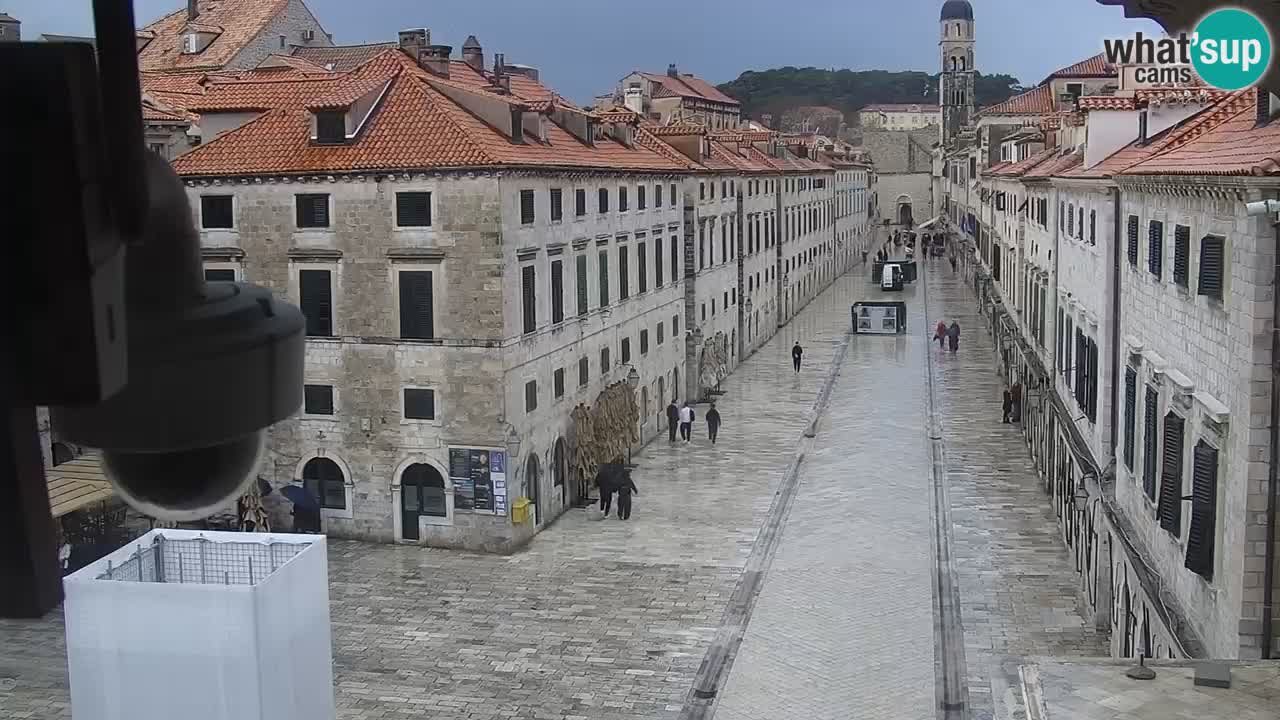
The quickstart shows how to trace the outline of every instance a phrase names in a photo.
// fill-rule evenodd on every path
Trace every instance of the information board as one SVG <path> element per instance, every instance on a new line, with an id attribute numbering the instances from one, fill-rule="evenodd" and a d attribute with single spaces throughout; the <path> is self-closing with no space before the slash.
<path id="1" fill-rule="evenodd" d="M 449 452 L 449 466 L 450 478 L 454 488 L 454 509 L 458 511 L 471 511 L 481 513 L 506 514 L 506 504 L 505 453 L 481 448 L 451 448 Z M 500 468 L 499 477 L 495 477 L 495 467 Z"/>

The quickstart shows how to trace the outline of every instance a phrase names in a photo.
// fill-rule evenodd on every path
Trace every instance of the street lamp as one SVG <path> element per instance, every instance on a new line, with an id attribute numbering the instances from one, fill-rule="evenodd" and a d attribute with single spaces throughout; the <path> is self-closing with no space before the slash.
<path id="1" fill-rule="evenodd" d="M 521 445 L 521 439 L 514 426 L 508 423 L 508 428 L 505 439 L 505 443 L 508 455 L 508 467 L 514 476 L 514 469 L 512 465 L 519 456 Z"/>

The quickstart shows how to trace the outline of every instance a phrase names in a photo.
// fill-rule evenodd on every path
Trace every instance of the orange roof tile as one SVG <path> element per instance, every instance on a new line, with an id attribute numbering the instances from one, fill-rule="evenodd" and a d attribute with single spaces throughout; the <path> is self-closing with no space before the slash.
<path id="1" fill-rule="evenodd" d="M 739 105 L 738 101 L 726 95 L 709 83 L 691 74 L 680 74 L 678 78 L 665 74 L 647 73 L 639 73 L 658 87 L 654 89 L 653 94 L 658 97 L 669 96 L 694 97 L 719 103 L 734 105 Z M 665 89 L 666 93 L 659 94 L 658 88 Z"/>
<path id="2" fill-rule="evenodd" d="M 1163 174 L 1186 175 L 1280 175 L 1280 123 L 1270 123 L 1258 128 L 1256 124 L 1256 97 L 1251 89 L 1236 93 L 1205 113 L 1206 120 L 1180 133 L 1158 152 L 1122 171 L 1123 175 Z"/>
<path id="3" fill-rule="evenodd" d="M 1088 78 L 1111 77 L 1116 76 L 1117 72 L 1116 67 L 1107 62 L 1104 52 L 1069 66 L 1059 69 L 1048 76 L 1041 84 L 1048 83 L 1051 79 L 1064 78 Z"/>
<path id="4" fill-rule="evenodd" d="M 1015 177 L 1020 176 L 1039 165 L 1056 154 L 1059 149 L 1051 147 L 1052 148 L 1046 148 L 1020 161 L 1011 162 L 1001 167 L 998 171 L 990 170 L 987 172 L 993 172 L 1001 176 Z"/>
<path id="5" fill-rule="evenodd" d="M 706 128 L 702 126 L 686 124 L 676 124 L 678 125 L 660 126 L 655 126 L 647 128 L 649 132 L 656 136 L 705 135 L 707 132 Z"/>
<path id="6" fill-rule="evenodd" d="M 1086 96 L 1079 98 L 1079 108 L 1086 111 L 1099 110 L 1135 110 L 1137 106 L 1136 98 L 1132 96 L 1104 96 Z"/>
<path id="7" fill-rule="evenodd" d="M 984 116 L 995 115 L 1039 115 L 1053 113 L 1055 109 L 1051 85 L 1042 85 L 1010 98 L 1003 102 L 996 105 L 983 108 L 979 114 Z"/>
<path id="8" fill-rule="evenodd" d="M 391 42 L 354 45 L 348 45 L 324 47 L 293 46 L 291 50 L 291 55 L 321 67 L 331 66 L 334 71 L 345 72 L 361 65 L 387 49 L 398 49 L 398 43 Z"/>
<path id="9" fill-rule="evenodd" d="M 1058 155 L 1059 149 L 1055 148 L 1055 155 L 1045 160 L 1024 172 L 1022 176 L 1025 179 L 1042 179 L 1057 176 L 1083 163 L 1083 153 L 1078 151 Z"/>
<path id="10" fill-rule="evenodd" d="M 154 39 L 147 43 L 138 54 L 139 68 L 144 71 L 223 67 L 237 56 L 255 37 L 265 29 L 270 21 L 285 10 L 289 0 L 197 0 L 199 12 L 196 23 L 188 23 L 186 6 L 147 25 L 143 30 L 154 33 Z M 182 53 L 182 35 L 189 25 L 196 25 L 199 29 L 219 32 L 217 36 L 201 53 L 187 54 Z"/>

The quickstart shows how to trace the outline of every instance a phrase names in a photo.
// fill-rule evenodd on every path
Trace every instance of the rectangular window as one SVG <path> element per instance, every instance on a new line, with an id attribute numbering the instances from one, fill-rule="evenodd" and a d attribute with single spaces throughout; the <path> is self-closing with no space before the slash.
<path id="1" fill-rule="evenodd" d="M 610 349 L 606 347 L 601 350 L 600 355 L 600 372 L 601 376 L 607 374 L 611 367 L 610 358 Z"/>
<path id="2" fill-rule="evenodd" d="M 329 199 L 329 194 L 295 194 L 296 224 L 297 228 L 326 228 L 330 226 Z"/>
<path id="3" fill-rule="evenodd" d="M 655 269 L 655 273 L 654 284 L 655 288 L 661 287 L 664 282 L 662 241 L 662 237 L 655 237 L 653 241 L 653 249 Z"/>
<path id="4" fill-rule="evenodd" d="M 637 209 L 642 210 L 646 209 L 646 186 L 641 185 L 637 187 Z"/>
<path id="5" fill-rule="evenodd" d="M 1178 538 L 1181 534 L 1181 512 L 1183 488 L 1182 478 L 1184 425 L 1184 419 L 1171 412 L 1164 417 L 1162 463 L 1160 479 L 1160 492 L 1158 502 L 1158 514 L 1161 528 Z"/>
<path id="6" fill-rule="evenodd" d="M 562 322 L 564 318 L 563 277 L 563 263 L 560 259 L 551 262 L 551 300 L 552 324 L 558 324 Z"/>
<path id="7" fill-rule="evenodd" d="M 663 206 L 663 187 L 660 183 L 654 186 L 654 205 L 659 208 Z"/>
<path id="8" fill-rule="evenodd" d="M 433 273 L 429 271 L 400 271 L 399 278 L 400 306 L 399 305 L 401 338 L 412 339 L 434 339 L 433 287 Z"/>
<path id="9" fill-rule="evenodd" d="M 610 301 L 609 284 L 608 259 L 607 251 L 601 250 L 598 255 L 598 259 L 599 263 L 598 268 L 599 294 L 599 306 L 603 308 L 608 306 Z"/>
<path id="10" fill-rule="evenodd" d="M 525 189 L 520 191 L 520 204 L 521 224 L 526 225 L 534 224 L 535 219 L 535 191 L 531 189 Z"/>
<path id="11" fill-rule="evenodd" d="M 1127 258 L 1130 265 L 1136 267 L 1138 263 L 1138 238 L 1139 220 L 1136 215 L 1129 215 L 1127 223 Z"/>
<path id="12" fill-rule="evenodd" d="M 630 338 L 626 337 L 621 339 L 621 363 L 625 364 L 631 362 L 631 349 Z"/>
<path id="13" fill-rule="evenodd" d="M 333 389 L 332 385 L 319 385 L 305 384 L 304 389 L 304 413 L 310 415 L 334 415 Z"/>
<path id="14" fill-rule="evenodd" d="M 322 144 L 341 144 L 346 140 L 345 113 L 338 111 L 323 111 L 315 113 L 317 134 L 316 142 Z"/>
<path id="15" fill-rule="evenodd" d="M 1149 272 L 1159 280 L 1162 274 L 1163 250 L 1163 222 L 1153 220 L 1149 222 L 1149 251 L 1148 260 Z"/>
<path id="16" fill-rule="evenodd" d="M 647 284 L 648 280 L 647 273 L 647 244 L 642 240 L 638 240 L 636 246 L 638 278 L 638 292 L 644 294 L 647 290 Z"/>
<path id="17" fill-rule="evenodd" d="M 1096 210 L 1090 210 L 1089 237 L 1089 241 L 1091 245 L 1096 245 Z"/>
<path id="18" fill-rule="evenodd" d="M 628 298 L 630 293 L 629 274 L 629 248 L 625 244 L 618 247 L 619 263 L 619 292 L 620 300 L 624 300 Z"/>
<path id="19" fill-rule="evenodd" d="M 1224 262 L 1224 238 L 1210 235 L 1201 239 L 1199 269 L 1198 294 L 1222 301 L 1225 271 Z"/>
<path id="20" fill-rule="evenodd" d="M 699 182 L 699 200 L 706 200 L 706 189 L 705 182 Z"/>
<path id="21" fill-rule="evenodd" d="M 584 356 L 578 360 L 578 378 L 579 386 L 586 386 L 589 381 L 589 362 L 588 358 Z"/>
<path id="22" fill-rule="evenodd" d="M 646 329 L 641 329 L 639 336 L 640 351 L 641 355 L 646 355 L 649 350 L 649 331 Z"/>
<path id="23" fill-rule="evenodd" d="M 1134 460 L 1136 425 L 1136 393 L 1137 377 L 1135 369 L 1131 367 L 1126 367 L 1125 374 L 1124 436 L 1123 441 L 1123 459 L 1126 467 L 1131 473 L 1134 468 Z"/>
<path id="24" fill-rule="evenodd" d="M 577 315 L 584 316 L 588 311 L 588 259 L 586 255 L 579 255 L 576 259 L 576 283 Z"/>
<path id="25" fill-rule="evenodd" d="M 435 420 L 435 412 L 434 391 L 429 389 L 404 389 L 404 418 L 409 419 Z"/>
<path id="26" fill-rule="evenodd" d="M 531 380 L 526 382 L 525 387 L 525 407 L 526 413 L 531 413 L 537 409 L 538 396 L 537 389 L 537 384 L 536 380 Z"/>
<path id="27" fill-rule="evenodd" d="M 598 191 L 598 214 L 606 214 L 609 210 L 609 191 L 605 188 L 600 188 Z"/>
<path id="28" fill-rule="evenodd" d="M 586 191 L 583 189 L 575 189 L 575 215 L 578 217 L 583 217 L 586 213 Z"/>
<path id="29" fill-rule="evenodd" d="M 1190 227 L 1176 224 L 1174 236 L 1175 243 L 1174 248 L 1173 281 L 1178 285 L 1184 288 L 1188 287 L 1189 281 Z"/>
<path id="30" fill-rule="evenodd" d="M 333 333 L 333 319 L 331 273 L 327 270 L 299 270 L 300 304 L 306 322 L 306 335 L 312 337 L 331 337 Z"/>
<path id="31" fill-rule="evenodd" d="M 619 201 L 618 208 L 620 212 L 627 212 L 629 208 L 628 191 L 628 187 L 619 187 L 618 191 Z"/>
<path id="32" fill-rule="evenodd" d="M 656 335 L 656 340 L 657 344 L 661 345 L 665 340 L 665 325 L 662 321 L 657 324 Z"/>
<path id="33" fill-rule="evenodd" d="M 1074 206 L 1068 207 L 1066 220 L 1067 222 L 1067 234 L 1069 238 L 1075 235 L 1075 217 Z"/>
<path id="34" fill-rule="evenodd" d="M 431 202 L 431 192 L 398 192 L 395 194 L 396 200 L 396 222 L 398 227 L 430 227 L 432 223 Z"/>
<path id="35" fill-rule="evenodd" d="M 678 204 L 678 200 L 676 186 L 675 182 L 669 185 L 669 194 L 671 203 L 674 207 Z"/>
<path id="36" fill-rule="evenodd" d="M 561 221 L 563 217 L 562 196 L 562 190 L 559 188 L 552 188 L 549 195 L 550 207 L 550 217 L 552 222 L 556 222 Z"/>
<path id="37" fill-rule="evenodd" d="M 233 206 L 233 197 L 229 195 L 205 195 L 201 198 L 201 227 L 205 229 L 230 229 L 234 227 Z"/>
<path id="38" fill-rule="evenodd" d="M 679 315 L 673 315 L 671 322 L 671 328 L 672 338 L 674 339 L 678 337 L 680 332 L 680 328 Z"/>
<path id="39" fill-rule="evenodd" d="M 565 372 L 564 368 L 557 368 L 553 374 L 553 390 L 555 399 L 559 399 L 563 397 L 565 392 Z"/>
<path id="40" fill-rule="evenodd" d="M 1157 460 L 1156 456 L 1158 441 L 1157 435 L 1158 411 L 1158 392 L 1150 386 L 1146 386 L 1145 391 L 1144 418 L 1144 433 L 1143 484 L 1144 492 L 1150 500 L 1156 500 L 1156 466 Z"/>
<path id="41" fill-rule="evenodd" d="M 522 309 L 522 333 L 531 333 L 537 330 L 536 288 L 536 268 L 532 264 L 521 267 Z"/>
<path id="42" fill-rule="evenodd" d="M 236 279 L 235 274 L 235 270 L 231 269 L 222 269 L 215 268 L 204 270 L 205 282 L 234 282 Z"/>
<path id="43" fill-rule="evenodd" d="M 1193 453 L 1193 480 L 1191 516 L 1184 567 L 1208 580 L 1213 581 L 1216 541 L 1216 511 L 1218 460 L 1218 451 L 1201 440 L 1195 447 Z"/>

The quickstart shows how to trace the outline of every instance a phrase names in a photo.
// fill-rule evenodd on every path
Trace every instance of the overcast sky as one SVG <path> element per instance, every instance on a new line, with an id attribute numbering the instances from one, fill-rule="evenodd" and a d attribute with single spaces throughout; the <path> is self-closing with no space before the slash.
<path id="1" fill-rule="evenodd" d="M 802 67 L 936 71 L 941 0 L 703 0 L 367 0 L 305 0 L 338 44 L 396 40 L 396 30 L 408 27 L 430 27 L 434 43 L 453 45 L 457 53 L 467 34 L 476 34 L 490 60 L 494 52 L 504 52 L 508 62 L 535 65 L 547 83 L 573 100 L 584 101 L 607 90 L 632 68 L 663 72 L 669 63 L 718 83 L 734 79 L 741 71 L 790 65 Z M 972 0 L 977 24 L 976 64 L 983 73 L 1009 73 L 1031 86 L 1052 70 L 1101 52 L 1103 38 L 1159 31 L 1153 22 L 1125 19 L 1121 8 L 1100 6 L 1093 0 Z M 92 34 L 90 0 L 0 0 L 0 9 L 23 21 L 23 38 L 36 39 L 40 33 Z M 182 6 L 185 0 L 134 0 L 140 25 Z"/>

